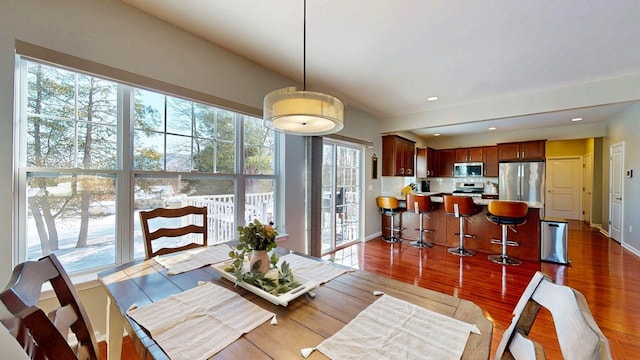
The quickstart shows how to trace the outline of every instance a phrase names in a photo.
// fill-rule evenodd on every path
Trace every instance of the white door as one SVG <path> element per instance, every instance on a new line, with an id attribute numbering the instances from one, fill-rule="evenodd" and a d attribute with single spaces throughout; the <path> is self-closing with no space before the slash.
<path id="1" fill-rule="evenodd" d="M 576 220 L 581 220 L 582 216 L 581 202 L 582 184 L 582 160 L 579 156 L 574 158 L 547 158 L 547 180 L 546 178 L 547 189 L 545 205 L 545 215 L 549 217 L 555 217 Z"/>
<path id="2" fill-rule="evenodd" d="M 609 236 L 613 239 L 619 242 L 623 243 L 623 181 L 624 147 L 624 143 L 619 143 L 611 146 L 610 149 L 610 188 L 609 197 L 610 201 L 609 228 Z"/>
<path id="3" fill-rule="evenodd" d="M 583 175 L 583 221 L 589 224 L 592 224 L 591 217 L 593 178 L 593 154 L 588 154 L 584 156 Z"/>

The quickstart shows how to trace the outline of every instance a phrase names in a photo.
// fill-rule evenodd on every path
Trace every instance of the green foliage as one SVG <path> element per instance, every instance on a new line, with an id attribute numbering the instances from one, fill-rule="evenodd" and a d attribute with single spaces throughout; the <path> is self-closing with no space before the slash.
<path id="1" fill-rule="evenodd" d="M 270 251 L 276 247 L 275 237 L 278 235 L 277 231 L 273 228 L 272 223 L 265 225 L 255 218 L 254 221 L 246 226 L 245 227 L 241 226 L 238 227 L 239 237 L 238 250 L 246 249 L 250 251 L 255 250 L 263 250 Z"/>
<path id="2" fill-rule="evenodd" d="M 234 259 L 231 265 L 224 270 L 228 272 L 232 273 L 238 282 L 245 282 L 261 289 L 273 295 L 278 295 L 286 293 L 302 285 L 302 284 L 296 281 L 293 273 L 288 263 L 285 260 L 278 271 L 278 278 L 276 282 L 273 278 L 267 277 L 266 273 L 257 271 L 260 265 L 261 260 L 258 260 L 250 271 L 244 272 L 243 267 L 244 259 L 231 257 Z M 274 261 L 274 254 L 271 258 L 272 265 Z M 229 256 L 236 253 L 232 250 Z M 275 261 L 277 264 L 277 256 L 275 256 Z"/>
<path id="3" fill-rule="evenodd" d="M 277 233 L 271 224 L 267 225 L 263 225 L 257 219 L 245 227 L 239 226 L 238 230 L 240 234 L 239 243 L 229 251 L 229 256 L 232 260 L 230 265 L 224 270 L 232 274 L 238 282 L 245 282 L 262 289 L 270 294 L 277 295 L 289 292 L 289 291 L 302 285 L 295 280 L 293 273 L 289 265 L 285 260 L 282 264 L 279 270 L 276 266 L 280 258 L 273 252 L 270 257 L 270 263 L 272 268 L 277 269 L 278 273 L 278 277 L 277 281 L 262 272 L 258 271 L 262 260 L 256 261 L 250 271 L 244 271 L 244 263 L 249 255 L 255 250 L 264 250 L 271 251 L 277 246 L 275 239 Z"/>

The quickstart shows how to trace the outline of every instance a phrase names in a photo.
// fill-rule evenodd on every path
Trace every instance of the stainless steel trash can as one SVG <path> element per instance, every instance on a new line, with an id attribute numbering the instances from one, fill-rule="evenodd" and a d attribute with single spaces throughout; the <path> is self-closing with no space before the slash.
<path id="1" fill-rule="evenodd" d="M 540 260 L 563 264 L 567 265 L 569 262 L 567 252 L 567 222 L 565 219 L 555 218 L 545 218 L 541 220 L 540 244 Z"/>

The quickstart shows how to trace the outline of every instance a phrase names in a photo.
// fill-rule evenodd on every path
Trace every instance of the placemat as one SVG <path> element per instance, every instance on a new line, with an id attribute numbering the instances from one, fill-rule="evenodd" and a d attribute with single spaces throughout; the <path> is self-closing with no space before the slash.
<path id="1" fill-rule="evenodd" d="M 234 292 L 212 283 L 205 284 L 140 308 L 131 309 L 126 313 L 143 327 L 148 330 L 153 338 L 171 359 L 178 360 L 197 360 L 209 358 L 236 340 L 245 333 L 250 331 L 264 322 L 272 318 L 274 314 L 263 309 L 240 296 Z"/>
<path id="2" fill-rule="evenodd" d="M 331 264 L 294 254 L 287 254 L 280 257 L 278 264 L 279 267 L 284 260 L 289 264 L 295 275 L 299 275 L 304 277 L 307 279 L 316 281 L 320 284 L 325 283 L 347 272 L 354 271 L 354 269 L 342 268 Z"/>
<path id="3" fill-rule="evenodd" d="M 184 251 L 179 253 L 159 256 L 154 257 L 154 260 L 169 270 L 167 274 L 173 275 L 200 268 L 201 267 L 218 263 L 230 259 L 229 255 L 228 255 L 231 248 L 225 244 L 217 245 L 197 248 Z"/>
<path id="4" fill-rule="evenodd" d="M 476 326 L 426 309 L 420 306 L 387 295 L 383 296 L 361 312 L 338 332 L 318 345 L 317 349 L 330 358 L 335 359 L 357 359 L 370 358 L 374 354 L 376 359 L 435 359 L 439 360 L 460 359 L 464 351 L 470 332 L 480 333 Z"/>

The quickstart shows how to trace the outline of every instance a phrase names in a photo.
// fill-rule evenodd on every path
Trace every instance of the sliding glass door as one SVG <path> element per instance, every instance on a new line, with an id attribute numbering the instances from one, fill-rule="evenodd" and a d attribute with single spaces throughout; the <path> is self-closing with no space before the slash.
<path id="1" fill-rule="evenodd" d="M 324 139 L 323 148 L 322 191 L 323 195 L 322 208 L 322 255 L 326 254 L 351 244 L 361 239 L 361 223 L 360 219 L 361 211 L 361 163 L 362 151 L 361 146 Z"/>

